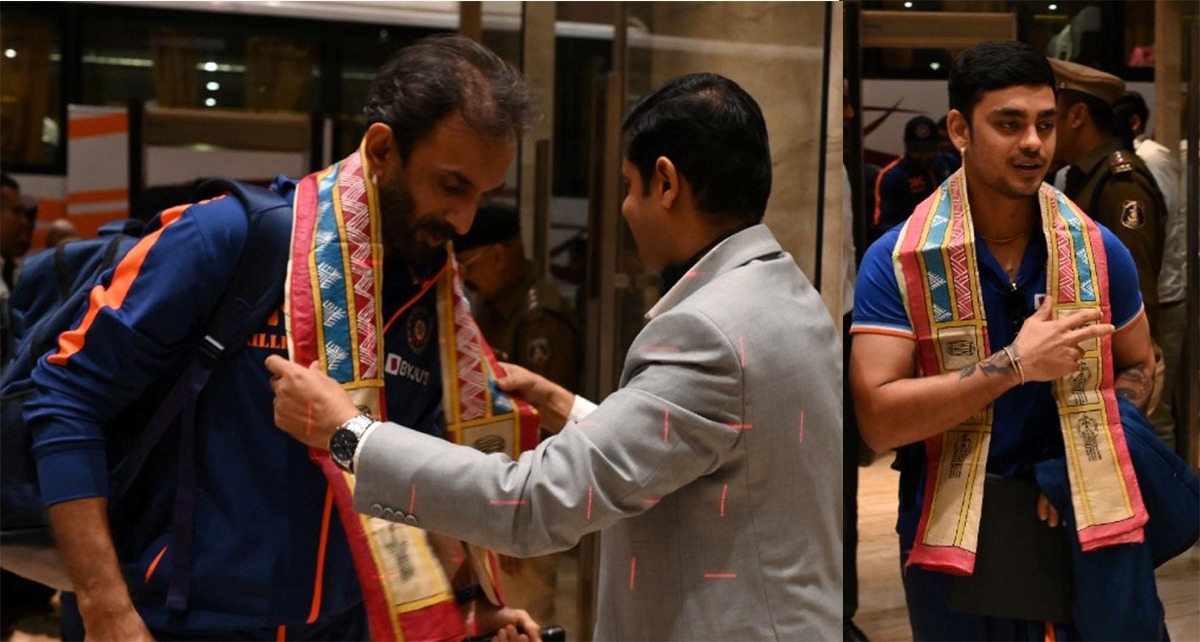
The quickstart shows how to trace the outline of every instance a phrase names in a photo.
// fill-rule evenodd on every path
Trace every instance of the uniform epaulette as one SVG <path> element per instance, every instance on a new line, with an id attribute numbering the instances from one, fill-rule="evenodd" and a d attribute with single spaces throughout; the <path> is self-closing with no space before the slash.
<path id="1" fill-rule="evenodd" d="M 524 319 L 529 320 L 541 317 L 544 312 L 540 298 L 537 283 L 528 288 L 526 295 L 526 304 L 524 314 L 522 315 Z"/>
<path id="2" fill-rule="evenodd" d="M 1134 157 L 1132 153 L 1126 150 L 1116 150 L 1110 154 L 1108 161 L 1110 173 L 1119 174 L 1133 171 L 1134 167 Z"/>

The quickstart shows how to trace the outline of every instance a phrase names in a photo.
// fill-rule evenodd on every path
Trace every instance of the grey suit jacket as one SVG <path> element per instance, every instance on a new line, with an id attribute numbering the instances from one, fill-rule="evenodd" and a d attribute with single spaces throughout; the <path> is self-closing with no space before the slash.
<path id="1" fill-rule="evenodd" d="M 596 639 L 659 640 L 840 640 L 841 602 L 841 341 L 819 296 L 765 226 L 759 224 L 729 237 L 711 251 L 649 311 L 649 322 L 630 347 L 619 388 L 592 413 L 513 461 L 501 454 L 488 455 L 387 423 L 374 429 L 359 449 L 355 507 L 366 514 L 383 515 L 522 557 L 570 548 L 585 533 L 602 530 Z"/>

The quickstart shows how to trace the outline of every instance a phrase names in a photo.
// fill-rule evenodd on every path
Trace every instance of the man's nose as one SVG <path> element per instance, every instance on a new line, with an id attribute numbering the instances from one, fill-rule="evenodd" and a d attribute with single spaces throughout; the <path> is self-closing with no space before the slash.
<path id="1" fill-rule="evenodd" d="M 476 207 L 472 204 L 454 206 L 448 213 L 446 217 L 446 222 L 452 226 L 457 234 L 465 234 L 471 227 L 476 214 Z"/>
<path id="2" fill-rule="evenodd" d="M 1042 138 L 1038 129 L 1037 125 L 1031 125 L 1025 129 L 1019 144 L 1022 150 L 1029 151 L 1038 151 L 1042 145 Z"/>

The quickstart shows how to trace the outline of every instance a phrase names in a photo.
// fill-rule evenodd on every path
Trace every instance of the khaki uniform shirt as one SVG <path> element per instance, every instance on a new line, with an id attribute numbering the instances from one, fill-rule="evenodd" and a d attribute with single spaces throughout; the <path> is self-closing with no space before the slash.
<path id="1" fill-rule="evenodd" d="M 491 302 L 481 301 L 476 312 L 476 321 L 499 360 L 515 363 L 541 375 L 570 390 L 578 390 L 582 345 L 574 311 L 552 283 L 535 275 L 531 265 L 527 264 L 520 279 L 515 286 L 501 293 Z"/>
<path id="2" fill-rule="evenodd" d="M 1158 278 L 1163 259 L 1166 213 L 1162 195 L 1145 165 L 1132 151 L 1125 149 L 1119 139 L 1110 137 L 1086 155 L 1082 162 L 1068 171 L 1065 194 L 1091 217 L 1111 230 L 1130 251 L 1138 271 L 1139 284 L 1152 332 L 1156 332 L 1158 305 Z"/>

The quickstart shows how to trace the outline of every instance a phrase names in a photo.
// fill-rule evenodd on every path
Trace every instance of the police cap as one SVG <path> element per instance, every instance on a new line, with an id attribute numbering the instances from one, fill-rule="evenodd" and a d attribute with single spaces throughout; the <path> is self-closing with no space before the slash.
<path id="1" fill-rule="evenodd" d="M 518 213 L 511 207 L 499 205 L 488 205 L 478 208 L 472 227 L 465 234 L 458 236 L 454 239 L 454 246 L 456 251 L 467 250 L 502 242 L 517 236 L 520 232 L 520 221 Z"/>
<path id="2" fill-rule="evenodd" d="M 1095 96 L 1110 106 L 1120 94 L 1125 91 L 1125 82 L 1119 78 L 1115 76 L 1078 63 L 1055 59 L 1049 59 L 1056 77 L 1056 85 L 1058 89 L 1068 89 Z"/>
<path id="3" fill-rule="evenodd" d="M 917 151 L 925 151 L 936 150 L 938 143 L 938 137 L 936 124 L 931 118 L 921 115 L 910 119 L 904 128 L 904 142 L 906 150 Z"/>

